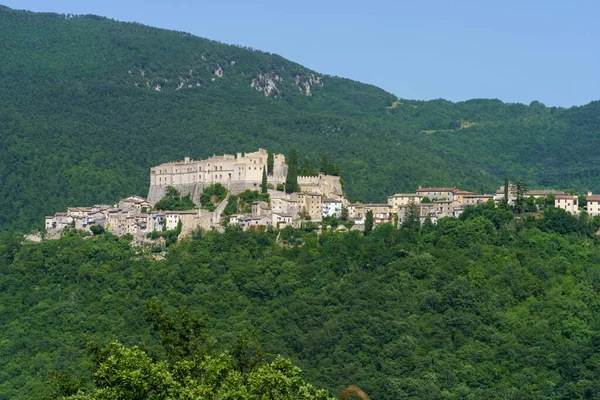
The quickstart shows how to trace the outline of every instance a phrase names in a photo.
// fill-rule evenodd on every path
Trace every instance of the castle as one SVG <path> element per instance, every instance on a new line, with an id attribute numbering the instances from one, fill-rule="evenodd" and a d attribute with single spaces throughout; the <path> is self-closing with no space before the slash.
<path id="1" fill-rule="evenodd" d="M 191 194 L 192 200 L 198 204 L 202 190 L 206 187 L 216 183 L 222 184 L 234 195 L 247 189 L 258 190 L 262 182 L 263 170 L 267 168 L 267 162 L 268 152 L 262 148 L 255 152 L 235 155 L 215 155 L 203 160 L 193 160 L 186 156 L 183 161 L 168 162 L 152 168 L 150 172 L 150 185 L 148 200 L 152 206 L 164 197 L 166 188 L 171 186 L 177 189 L 184 195 Z M 284 184 L 288 170 L 284 154 L 274 154 L 273 173 L 268 176 L 268 183 L 274 187 L 278 184 Z"/>
<path id="2" fill-rule="evenodd" d="M 203 160 L 193 160 L 186 156 L 183 161 L 170 162 L 151 168 L 150 173 L 150 187 L 148 195 L 148 201 L 152 207 L 164 197 L 167 186 L 171 186 L 179 190 L 182 195 L 191 194 L 191 198 L 196 204 L 200 204 L 200 196 L 204 188 L 216 183 L 220 183 L 227 188 L 230 193 L 235 194 L 242 192 L 247 189 L 259 191 L 262 181 L 263 172 L 267 167 L 268 152 L 262 148 L 257 151 L 250 153 L 239 153 L 235 156 L 227 154 L 213 156 Z M 315 176 L 298 176 L 298 181 L 301 191 L 331 197 L 343 196 L 343 192 L 339 177 L 321 174 Z M 278 184 L 285 184 L 288 168 L 283 154 L 274 154 L 273 171 L 268 176 L 267 181 L 270 189 L 275 189 Z"/>

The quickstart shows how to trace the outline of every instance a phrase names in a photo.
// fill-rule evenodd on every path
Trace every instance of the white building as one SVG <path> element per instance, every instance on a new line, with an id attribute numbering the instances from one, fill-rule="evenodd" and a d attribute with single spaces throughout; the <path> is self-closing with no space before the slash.
<path id="1" fill-rule="evenodd" d="M 338 218 L 341 216 L 342 210 L 342 201 L 337 199 L 326 198 L 322 200 L 322 218 L 334 216 Z"/>
<path id="2" fill-rule="evenodd" d="M 579 213 L 578 206 L 578 196 L 564 193 L 562 194 L 555 194 L 555 201 L 554 203 L 555 207 L 563 209 L 571 214 L 576 215 Z"/>

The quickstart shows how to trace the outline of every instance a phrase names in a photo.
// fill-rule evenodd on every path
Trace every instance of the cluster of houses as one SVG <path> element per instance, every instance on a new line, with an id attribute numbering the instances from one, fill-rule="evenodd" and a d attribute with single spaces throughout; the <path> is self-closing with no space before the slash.
<path id="1" fill-rule="evenodd" d="M 428 219 L 435 223 L 442 217 L 457 217 L 469 206 L 490 201 L 499 202 L 507 198 L 510 204 L 516 201 L 518 190 L 513 184 L 508 185 L 509 195 L 505 196 L 503 186 L 494 194 L 477 194 L 452 187 L 420 187 L 413 193 L 399 193 L 388 197 L 387 203 L 375 204 L 351 203 L 344 194 L 339 177 L 322 174 L 298 177 L 299 192 L 288 194 L 280 189 L 284 186 L 288 167 L 282 154 L 271 154 L 262 148 L 252 153 L 238 153 L 234 155 L 215 155 L 203 160 L 193 160 L 188 157 L 181 161 L 169 162 L 151 168 L 148 199 L 137 196 L 133 196 L 123 199 L 116 205 L 96 205 L 92 207 L 73 207 L 46 218 L 45 227 L 48 232 L 58 232 L 67 227 L 84 230 L 93 230 L 94 225 L 120 236 L 130 234 L 142 241 L 149 232 L 175 230 L 181 222 L 181 234 L 186 235 L 196 229 L 221 229 L 224 223 L 240 225 L 243 229 L 255 229 L 261 227 L 283 228 L 287 226 L 300 227 L 304 221 L 322 222 L 324 218 L 335 217 L 353 222 L 354 229 L 364 228 L 367 212 L 372 212 L 374 225 L 386 223 L 402 223 L 410 209 L 417 207 L 421 223 Z M 270 198 L 269 202 L 253 202 L 252 213 L 226 216 L 221 215 L 229 198 L 224 199 L 214 211 L 200 209 L 185 211 L 156 211 L 152 208 L 164 195 L 169 185 L 190 196 L 198 204 L 203 189 L 217 183 L 226 187 L 230 194 L 259 189 L 269 169 L 267 185 Z M 554 205 L 574 215 L 579 213 L 578 196 L 551 190 L 531 190 L 522 194 L 527 198 L 554 198 Z M 600 196 L 588 192 L 586 211 L 591 216 L 600 215 Z"/>
<path id="2" fill-rule="evenodd" d="M 212 221 L 212 215 L 204 210 L 174 211 L 168 211 L 152 210 L 149 203 L 145 198 L 138 196 L 132 196 L 121 200 L 117 205 L 95 205 L 91 207 L 69 207 L 66 212 L 57 212 L 54 216 L 45 216 L 45 228 L 47 232 L 52 233 L 59 232 L 67 228 L 89 231 L 93 231 L 94 225 L 119 236 L 130 234 L 139 239 L 144 238 L 146 234 L 155 231 L 175 230 L 180 220 L 184 226 L 188 228 L 184 233 L 188 233 L 201 226 L 201 222 L 208 219 L 209 225 Z"/>
<path id="3" fill-rule="evenodd" d="M 214 211 L 200 209 L 184 211 L 155 211 L 144 197 L 134 196 L 123 199 L 116 205 L 97 205 L 90 207 L 71 207 L 46 218 L 45 227 L 48 232 L 57 232 L 67 227 L 90 231 L 94 225 L 120 236 L 130 234 L 141 240 L 154 231 L 175 230 L 181 222 L 182 235 L 186 235 L 196 229 L 221 229 L 224 221 L 229 224 L 236 224 L 245 229 L 253 229 L 270 227 L 283 228 L 287 226 L 300 227 L 304 221 L 322 222 L 324 218 L 331 217 L 343 218 L 353 222 L 355 230 L 364 227 L 366 214 L 372 212 L 374 225 L 396 222 L 400 225 L 412 206 L 418 209 L 421 224 L 428 218 L 434 223 L 442 217 L 458 217 L 467 207 L 490 201 L 499 202 L 505 199 L 504 188 L 500 188 L 495 194 L 477 194 L 452 187 L 426 188 L 419 187 L 414 193 L 400 193 L 389 196 L 387 203 L 375 204 L 352 203 L 338 190 L 330 191 L 331 185 L 320 185 L 316 179 L 313 184 L 302 187 L 300 192 L 288 194 L 281 191 L 269 190 L 270 202 L 259 201 L 252 203 L 252 213 L 223 216 L 222 212 L 227 199 Z M 551 190 L 532 190 L 524 193 L 524 197 L 545 198 L 552 194 L 555 206 L 575 215 L 579 213 L 578 196 Z M 588 193 L 586 210 L 591 216 L 600 215 L 600 195 Z M 516 189 L 510 184 L 507 198 L 510 204 L 516 200 Z M 328 181 L 325 176 L 320 181 Z"/>

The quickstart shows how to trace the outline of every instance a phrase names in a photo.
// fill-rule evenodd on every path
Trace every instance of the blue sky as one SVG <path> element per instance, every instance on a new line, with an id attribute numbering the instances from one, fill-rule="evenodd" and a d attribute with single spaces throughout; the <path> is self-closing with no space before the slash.
<path id="1" fill-rule="evenodd" d="M 400 97 L 410 99 L 444 99 L 459 101 L 475 98 L 498 98 L 506 102 L 528 103 L 536 99 L 549 106 L 583 105 L 600 97 L 600 2 L 588 0 L 557 1 L 553 0 L 495 0 L 347 1 L 307 0 L 300 2 L 284 1 L 198 0 L 194 1 L 134 0 L 0 0 L 0 4 L 19 9 L 78 14 L 96 14 L 124 21 L 134 21 L 153 26 L 189 32 L 199 36 L 227 43 L 242 45 L 278 54 L 319 72 L 353 79 L 378 86 Z"/>

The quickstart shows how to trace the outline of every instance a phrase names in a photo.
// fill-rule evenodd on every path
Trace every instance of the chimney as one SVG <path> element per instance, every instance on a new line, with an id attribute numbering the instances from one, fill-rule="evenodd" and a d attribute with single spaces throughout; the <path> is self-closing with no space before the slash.
<path id="1" fill-rule="evenodd" d="M 592 192 L 590 190 L 587 194 L 587 196 L 592 196 Z"/>
<path id="2" fill-rule="evenodd" d="M 189 157 L 185 157 L 184 160 L 185 163 L 189 163 L 190 162 L 190 158 Z"/>

